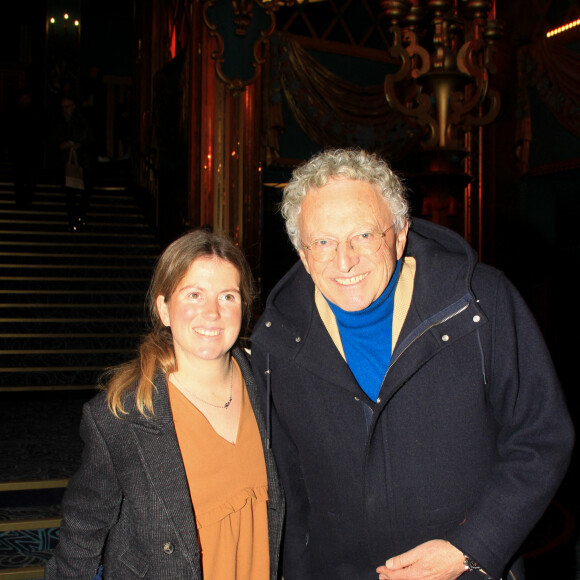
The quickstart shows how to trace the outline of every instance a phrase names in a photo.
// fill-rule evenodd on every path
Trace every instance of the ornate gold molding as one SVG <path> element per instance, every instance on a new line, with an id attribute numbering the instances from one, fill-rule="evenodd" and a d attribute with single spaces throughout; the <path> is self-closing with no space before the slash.
<path id="1" fill-rule="evenodd" d="M 233 91 L 238 91 L 255 82 L 266 59 L 262 56 L 263 50 L 275 28 L 275 11 L 281 5 L 279 1 L 239 0 L 206 0 L 203 9 L 203 19 L 212 36 L 217 40 L 217 49 L 212 52 L 212 57 L 215 61 L 216 75 Z M 222 28 L 233 25 L 235 40 L 242 49 L 250 51 L 252 61 L 253 73 L 245 78 L 228 75 L 224 70 L 226 55 L 226 44 Z M 257 36 L 251 48 L 247 45 L 253 40 L 248 37 L 252 32 L 252 25 L 257 18 L 256 9 L 260 10 L 266 24 L 259 30 L 253 32 Z M 210 13 L 212 9 L 220 8 L 225 12 L 226 5 L 231 22 L 222 21 L 212 22 Z M 235 41 L 231 37 L 229 42 Z"/>

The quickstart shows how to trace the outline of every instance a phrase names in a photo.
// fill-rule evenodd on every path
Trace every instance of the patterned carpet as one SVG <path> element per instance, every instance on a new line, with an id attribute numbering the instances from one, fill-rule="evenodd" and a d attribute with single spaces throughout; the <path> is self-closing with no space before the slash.
<path id="1" fill-rule="evenodd" d="M 4 404 L 0 412 L 0 472 L 4 483 L 36 481 L 69 478 L 79 466 L 82 449 L 82 443 L 78 434 L 81 406 L 86 394 L 81 398 L 78 393 L 72 394 L 51 393 L 51 401 L 42 393 L 31 397 L 26 405 Z M 17 529 L 0 533 L 0 570 L 42 565 L 49 558 L 58 540 L 58 525 L 28 529 Z M 60 505 L 64 488 L 50 489 L 3 491 L 0 495 L 0 523 L 43 520 L 48 518 L 58 521 L 61 513 Z"/>

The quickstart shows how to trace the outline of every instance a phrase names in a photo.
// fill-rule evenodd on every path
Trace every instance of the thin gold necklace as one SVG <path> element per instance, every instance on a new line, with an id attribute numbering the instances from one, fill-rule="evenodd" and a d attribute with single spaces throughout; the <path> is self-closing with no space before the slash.
<path id="1" fill-rule="evenodd" d="M 194 393 L 190 390 L 184 387 L 177 377 L 175 373 L 173 373 L 172 378 L 179 388 L 185 393 L 190 395 L 199 401 L 203 402 L 203 403 L 216 408 L 226 409 L 227 410 L 230 405 L 232 401 L 233 387 L 233 365 L 230 357 L 230 387 L 229 398 L 227 402 L 222 405 L 217 405 L 209 402 L 199 397 Z"/>

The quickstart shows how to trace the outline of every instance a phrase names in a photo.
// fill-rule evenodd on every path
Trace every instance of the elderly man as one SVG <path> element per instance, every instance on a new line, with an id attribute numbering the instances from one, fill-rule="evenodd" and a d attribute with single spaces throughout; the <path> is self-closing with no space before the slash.
<path id="1" fill-rule="evenodd" d="M 287 505 L 283 570 L 285 580 L 332 579 L 399 579 L 523 578 L 523 567 L 516 553 L 546 508 L 567 469 L 574 433 L 552 363 L 537 325 L 518 293 L 500 272 L 477 261 L 476 254 L 461 237 L 444 228 L 417 219 L 411 227 L 402 183 L 382 159 L 359 150 L 324 151 L 296 170 L 284 193 L 282 208 L 287 231 L 301 259 L 273 289 L 252 337 L 252 362 L 272 424 L 271 442 L 286 491 Z"/>

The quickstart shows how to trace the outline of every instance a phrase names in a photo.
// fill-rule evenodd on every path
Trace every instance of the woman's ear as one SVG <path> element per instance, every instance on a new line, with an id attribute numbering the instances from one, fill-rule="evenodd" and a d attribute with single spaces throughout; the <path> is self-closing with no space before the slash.
<path id="1" fill-rule="evenodd" d="M 170 326 L 170 321 L 169 310 L 167 304 L 163 295 L 159 295 L 156 300 L 156 305 L 160 319 L 165 326 Z"/>

